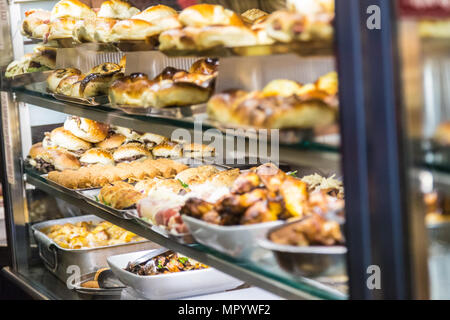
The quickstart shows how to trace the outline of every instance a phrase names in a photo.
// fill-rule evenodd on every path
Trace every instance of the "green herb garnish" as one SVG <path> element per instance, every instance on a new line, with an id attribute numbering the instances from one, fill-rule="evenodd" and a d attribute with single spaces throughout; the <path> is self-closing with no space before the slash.
<path id="1" fill-rule="evenodd" d="M 190 258 L 184 257 L 180 257 L 179 256 L 178 261 L 184 265 L 188 263 L 189 259 Z"/>
<path id="2" fill-rule="evenodd" d="M 297 170 L 289 173 L 287 174 L 293 177 L 298 177 L 295 175 L 299 172 Z"/>
<path id="3" fill-rule="evenodd" d="M 182 180 L 178 179 L 177 180 L 179 181 L 183 188 L 189 188 L 189 185 L 183 182 Z"/>
<path id="4" fill-rule="evenodd" d="M 98 202 L 100 202 L 99 198 L 97 197 L 99 196 L 95 196 L 95 200 Z"/>
<path id="5" fill-rule="evenodd" d="M 158 262 L 157 268 L 159 269 L 163 269 L 164 268 L 161 264 L 161 262 Z"/>

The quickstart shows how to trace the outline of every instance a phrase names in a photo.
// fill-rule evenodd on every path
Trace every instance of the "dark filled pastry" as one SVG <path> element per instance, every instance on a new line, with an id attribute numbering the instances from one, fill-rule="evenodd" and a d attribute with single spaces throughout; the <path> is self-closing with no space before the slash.
<path id="1" fill-rule="evenodd" d="M 96 96 L 107 95 L 111 83 L 115 80 L 123 76 L 123 68 L 117 64 L 107 62 L 94 67 L 87 74 L 83 74 L 78 70 L 73 68 L 59 69 L 54 71 L 47 79 L 48 89 L 52 92 L 72 97 L 81 98 L 95 97 Z"/>

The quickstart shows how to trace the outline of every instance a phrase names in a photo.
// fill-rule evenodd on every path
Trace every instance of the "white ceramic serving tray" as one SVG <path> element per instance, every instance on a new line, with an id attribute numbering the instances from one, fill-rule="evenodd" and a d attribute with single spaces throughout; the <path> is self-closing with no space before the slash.
<path id="1" fill-rule="evenodd" d="M 140 276 L 124 270 L 129 262 L 134 260 L 151 251 L 141 251 L 120 255 L 110 256 L 107 261 L 111 269 L 121 282 L 128 286 L 132 287 L 134 290 L 147 299 L 156 300 L 176 299 L 219 292 L 236 288 L 243 283 L 241 281 L 229 276 L 212 268 L 168 274 L 149 276 Z M 150 250 L 157 252 L 161 250 Z"/>
<path id="2" fill-rule="evenodd" d="M 259 259 L 268 252 L 258 246 L 258 241 L 264 237 L 269 229 L 284 223 L 283 221 L 277 221 L 252 225 L 222 226 L 211 224 L 195 218 L 183 215 L 182 219 L 187 226 L 191 234 L 197 242 L 238 259 L 245 260 Z"/>

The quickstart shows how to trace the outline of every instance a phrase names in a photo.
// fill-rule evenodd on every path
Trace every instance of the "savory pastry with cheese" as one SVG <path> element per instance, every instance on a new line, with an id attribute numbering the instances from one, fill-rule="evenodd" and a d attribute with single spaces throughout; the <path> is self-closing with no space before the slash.
<path id="1" fill-rule="evenodd" d="M 185 26 L 197 27 L 214 26 L 220 25 L 239 26 L 244 26 L 244 24 L 240 17 L 234 12 L 219 5 L 205 4 L 197 4 L 189 7 L 185 9 L 180 13 L 179 18 L 180 22 Z"/>
<path id="2" fill-rule="evenodd" d="M 101 5 L 96 17 L 103 18 L 119 19 L 121 20 L 130 18 L 140 12 L 140 10 L 130 4 L 129 2 L 120 0 L 107 0 L 109 1 L 104 1 Z"/>
<path id="3" fill-rule="evenodd" d="M 133 143 L 129 143 L 121 146 L 114 151 L 113 155 L 115 163 L 126 162 L 130 162 L 143 159 L 150 158 L 152 157 L 151 153 L 143 146 L 140 144 Z"/>
<path id="4" fill-rule="evenodd" d="M 37 170 L 43 173 L 47 173 L 51 171 L 58 170 L 58 171 L 67 170 L 74 170 L 79 169 L 81 165 L 77 158 L 71 154 L 61 149 L 47 149 L 42 146 L 42 143 L 37 143 L 32 146 L 30 150 L 28 155 L 27 162 Z"/>
<path id="5" fill-rule="evenodd" d="M 138 191 L 130 184 L 120 181 L 118 181 L 106 186 L 101 189 L 98 197 L 99 201 L 104 204 L 120 210 L 133 208 L 139 200 L 144 199 L 145 195 Z"/>
<path id="6" fill-rule="evenodd" d="M 51 21 L 50 24 L 49 32 L 47 40 L 70 39 L 74 38 L 73 37 L 73 32 L 77 25 L 78 24 L 82 23 L 81 21 L 76 19 L 72 17 L 62 17 Z"/>
<path id="7" fill-rule="evenodd" d="M 143 20 L 148 22 L 150 23 L 154 23 L 160 20 L 161 19 L 177 15 L 177 11 L 170 7 L 163 5 L 156 5 L 148 8 L 139 13 L 137 13 L 130 18 L 134 19 Z"/>
<path id="8" fill-rule="evenodd" d="M 25 11 L 25 18 L 22 23 L 21 30 L 22 35 L 26 36 L 30 38 L 39 39 L 44 39 L 46 35 L 49 31 L 49 26 L 51 15 L 52 14 L 48 11 L 40 9 L 33 9 Z"/>
<path id="9" fill-rule="evenodd" d="M 80 20 L 84 19 L 95 18 L 96 14 L 89 6 L 77 0 L 61 0 L 55 4 L 51 12 L 51 20 L 53 21 L 60 18 L 71 17 Z"/>
<path id="10" fill-rule="evenodd" d="M 93 143 L 97 143 L 103 141 L 107 136 L 109 129 L 109 125 L 85 118 L 83 118 L 76 116 L 68 116 L 64 124 L 64 129 L 69 131 L 77 137 L 89 142 Z"/>
<path id="11" fill-rule="evenodd" d="M 79 160 L 80 160 L 81 165 L 86 166 L 95 165 L 93 164 L 108 165 L 114 165 L 114 159 L 112 154 L 108 151 L 103 149 L 97 148 L 93 148 L 86 151 L 86 152 L 82 154 Z"/>
<path id="12" fill-rule="evenodd" d="M 209 116 L 213 119 L 222 123 L 260 128 L 274 129 L 307 128 L 328 125 L 336 121 L 336 110 L 333 104 L 337 90 L 337 73 L 330 73 L 314 84 L 302 85 L 293 81 L 285 80 L 275 80 L 268 84 L 262 91 L 248 92 L 240 90 L 234 90 L 214 95 L 208 102 L 207 109 Z"/>

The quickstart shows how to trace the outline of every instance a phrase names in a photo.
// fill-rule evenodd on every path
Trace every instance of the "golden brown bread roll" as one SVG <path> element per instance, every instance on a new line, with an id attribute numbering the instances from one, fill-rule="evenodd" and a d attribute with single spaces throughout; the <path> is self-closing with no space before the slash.
<path id="1" fill-rule="evenodd" d="M 79 138 L 92 143 L 97 143 L 103 141 L 107 136 L 110 127 L 106 124 L 102 123 L 92 120 L 75 116 L 68 116 L 64 124 L 64 128 Z"/>
<path id="2" fill-rule="evenodd" d="M 58 69 L 53 71 L 47 79 L 47 81 L 48 89 L 52 92 L 56 92 L 56 90 L 59 85 L 60 81 L 66 77 L 76 75 L 81 75 L 81 71 L 77 69 L 73 68 L 66 68 L 64 69 Z"/>
<path id="3" fill-rule="evenodd" d="M 49 138 L 51 141 L 52 145 L 63 148 L 68 150 L 76 155 L 80 155 L 92 147 L 92 144 L 79 138 L 74 135 L 69 131 L 64 129 L 62 126 L 51 131 Z"/>
<path id="4" fill-rule="evenodd" d="M 202 28 L 192 27 L 186 27 L 182 29 L 174 29 L 165 31 L 160 34 L 159 39 L 159 50 L 196 50 L 196 39 L 198 35 L 202 32 Z"/>
<path id="5" fill-rule="evenodd" d="M 151 154 L 145 147 L 140 144 L 133 143 L 129 143 L 121 146 L 115 150 L 113 154 L 114 160 L 116 163 L 125 162 L 129 162 L 141 159 L 150 158 L 151 158 Z"/>
<path id="6" fill-rule="evenodd" d="M 81 25 L 82 21 L 76 19 L 71 17 L 64 17 L 62 18 L 58 18 L 50 22 L 49 33 L 47 38 L 48 40 L 67 39 L 67 38 L 72 39 L 74 30 L 77 26 L 77 23 Z"/>
<path id="7" fill-rule="evenodd" d="M 100 202 L 112 207 L 120 210 L 128 208 L 135 206 L 137 202 L 145 197 L 143 194 L 138 191 L 130 184 L 121 181 L 117 181 L 110 185 L 105 186 L 100 190 L 99 197 Z"/>
<path id="8" fill-rule="evenodd" d="M 152 153 L 155 157 L 172 158 L 181 158 L 182 156 L 182 146 L 179 144 L 175 142 L 171 141 L 166 141 L 156 146 L 152 149 Z"/>
<path id="9" fill-rule="evenodd" d="M 216 167 L 209 165 L 204 165 L 206 166 L 202 166 L 195 168 L 190 168 L 183 171 L 179 173 L 175 176 L 175 179 L 180 180 L 184 183 L 188 185 L 193 184 L 200 184 L 204 182 L 210 177 L 219 172 L 219 171 Z"/>
<path id="10" fill-rule="evenodd" d="M 213 48 L 218 46 L 231 47 L 252 46 L 258 44 L 258 39 L 256 35 L 252 30 L 245 26 L 209 26 L 203 28 L 201 33 L 199 33 L 195 39 L 196 45 L 199 50 Z"/>
<path id="11" fill-rule="evenodd" d="M 77 169 L 81 167 L 80 163 L 76 157 L 65 151 L 61 149 L 47 149 L 42 146 L 42 143 L 37 143 L 32 146 L 29 152 L 28 158 L 29 158 L 28 162 L 34 167 L 38 170 L 44 173 L 47 173 L 54 170 L 58 170 L 60 171 L 68 169 Z"/>
<path id="12" fill-rule="evenodd" d="M 176 15 L 177 15 L 177 11 L 170 7 L 163 5 L 156 5 L 148 8 L 139 13 L 135 14 L 132 18 L 133 19 L 143 20 L 152 23 L 161 19 Z"/>
<path id="13" fill-rule="evenodd" d="M 77 19 L 84 19 L 95 18 L 95 12 L 87 5 L 77 0 L 62 0 L 55 4 L 51 12 L 51 20 L 53 21 L 57 19 L 62 18 L 69 17 Z"/>
<path id="14" fill-rule="evenodd" d="M 178 83 L 171 80 L 154 81 L 149 79 L 146 75 L 140 73 L 138 74 L 132 74 L 116 81 L 112 84 L 109 93 L 110 102 L 114 105 L 125 105 L 143 108 L 153 107 L 158 108 L 162 108 L 170 106 L 182 106 L 202 103 L 208 100 L 210 94 L 210 90 L 190 83 Z"/>
<path id="15" fill-rule="evenodd" d="M 21 30 L 22 35 L 32 38 L 39 39 L 43 39 L 49 31 L 49 26 L 51 14 L 49 11 L 38 9 L 33 9 L 25 12 L 25 18 L 22 23 Z"/>
<path id="16" fill-rule="evenodd" d="M 127 138 L 123 135 L 119 134 L 112 134 L 112 135 L 108 137 L 104 140 L 96 144 L 96 146 L 102 149 L 109 150 L 114 150 L 121 146 L 121 145 L 125 143 L 126 139 Z"/>
<path id="17" fill-rule="evenodd" d="M 109 0 L 103 2 L 100 7 L 100 9 L 97 14 L 97 17 L 101 18 L 124 19 L 128 19 L 140 12 L 140 10 L 132 6 L 129 2 L 118 0 Z"/>
<path id="18" fill-rule="evenodd" d="M 197 4 L 189 7 L 185 9 L 180 13 L 179 18 L 180 22 L 185 26 L 199 27 L 210 26 L 226 25 L 233 26 L 244 26 L 244 24 L 240 17 L 234 12 L 219 5 L 203 4 Z"/>
<path id="19" fill-rule="evenodd" d="M 103 149 L 97 148 L 93 148 L 88 150 L 80 157 L 80 163 L 84 166 L 88 166 L 96 164 L 107 165 L 112 165 L 114 164 L 114 160 L 112 154 L 108 151 Z"/>
<path id="20" fill-rule="evenodd" d="M 212 147 L 206 145 L 200 144 L 193 143 L 189 144 L 183 145 L 183 156 L 186 158 L 199 158 L 214 157 L 215 153 L 215 149 Z"/>

